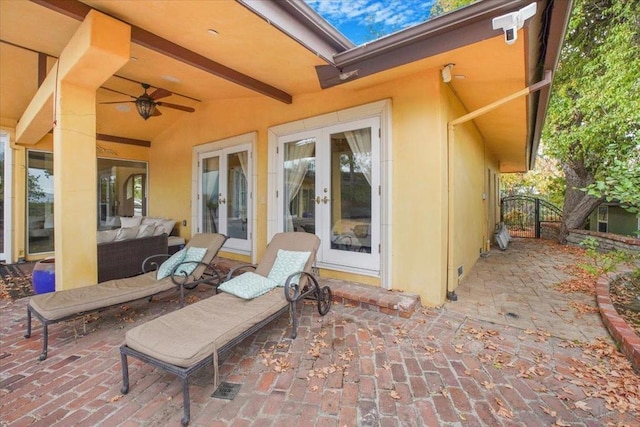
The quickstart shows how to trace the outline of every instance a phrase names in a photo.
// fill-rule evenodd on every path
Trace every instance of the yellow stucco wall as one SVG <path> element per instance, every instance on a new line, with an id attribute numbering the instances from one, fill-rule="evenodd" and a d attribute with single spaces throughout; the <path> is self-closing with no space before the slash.
<path id="1" fill-rule="evenodd" d="M 489 177 L 493 177 L 498 172 L 498 166 L 494 156 L 487 147 L 486 142 L 472 120 L 455 127 L 453 147 L 453 199 L 454 203 L 452 219 L 453 223 L 453 257 L 452 266 L 454 270 L 453 280 L 448 289 L 453 291 L 462 279 L 466 276 L 478 259 L 481 253 L 487 249 L 487 240 L 492 238 L 493 228 L 497 220 L 495 216 L 499 213 L 495 208 L 498 193 L 489 182 Z M 447 110 L 447 116 L 449 121 L 468 113 L 450 89 L 443 85 L 444 95 L 446 99 L 444 106 Z M 494 206 L 492 210 L 490 203 Z"/>
<path id="2" fill-rule="evenodd" d="M 150 167 L 149 211 L 153 215 L 162 215 L 180 220 L 191 218 L 191 204 L 192 150 L 195 146 L 250 132 L 257 131 L 257 186 L 254 190 L 257 203 L 257 226 L 254 237 L 257 241 L 258 260 L 267 243 L 267 215 L 268 131 L 269 127 L 323 114 L 384 99 L 390 99 L 392 103 L 392 154 L 395 167 L 391 174 L 391 186 L 394 197 L 391 210 L 393 225 L 392 248 L 393 268 L 391 274 L 392 288 L 421 294 L 423 303 L 433 305 L 442 303 L 446 294 L 446 234 L 442 234 L 446 226 L 446 191 L 444 178 L 446 159 L 446 124 L 441 113 L 439 70 L 435 69 L 398 81 L 394 81 L 368 89 L 350 90 L 345 86 L 294 98 L 293 105 L 285 105 L 266 98 L 237 99 L 202 104 L 195 113 L 189 115 L 153 142 L 149 153 Z M 352 279 L 379 286 L 379 279 L 362 276 L 323 271 L 323 275 Z M 192 234 L 191 223 L 180 229 L 181 235 L 188 239 Z"/>
<path id="3" fill-rule="evenodd" d="M 149 161 L 148 214 L 187 221 L 187 226 L 179 226 L 180 235 L 188 239 L 191 235 L 192 153 L 195 146 L 250 132 L 257 132 L 257 184 L 255 189 L 257 226 L 254 231 L 259 259 L 267 243 L 267 221 L 268 129 L 274 126 L 388 98 L 392 106 L 391 154 L 393 161 L 390 182 L 393 199 L 390 204 L 392 223 L 391 288 L 419 294 L 424 305 L 438 305 L 444 302 L 447 290 L 447 121 L 467 113 L 442 82 L 437 68 L 397 81 L 393 81 L 370 88 L 351 90 L 346 85 L 295 98 L 291 106 L 261 97 L 204 103 L 197 109 L 153 141 L 150 148 L 98 141 L 98 156 Z M 463 265 L 465 275 L 477 260 L 488 232 L 487 203 L 481 196 L 487 191 L 487 169 L 497 170 L 493 156 L 486 151 L 482 139 L 473 123 L 458 126 L 456 132 L 455 188 L 454 266 Z M 323 270 L 321 276 L 349 279 L 376 286 L 380 285 L 379 279 L 366 276 Z M 24 204 L 20 215 L 15 216 L 22 231 L 22 239 L 16 239 L 15 252 L 24 249 Z M 31 148 L 50 151 L 52 144 L 48 136 Z M 24 178 L 21 187 L 15 190 L 24 192 Z"/>

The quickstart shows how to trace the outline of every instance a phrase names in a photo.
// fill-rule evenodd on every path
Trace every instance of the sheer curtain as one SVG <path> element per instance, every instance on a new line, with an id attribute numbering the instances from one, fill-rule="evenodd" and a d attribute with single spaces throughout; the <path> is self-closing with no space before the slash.
<path id="1" fill-rule="evenodd" d="M 218 194 L 218 187 L 219 173 L 216 169 L 216 171 L 203 172 L 203 210 L 205 214 L 203 218 L 204 227 L 205 231 L 217 233 L 217 228 L 216 222 L 217 216 Z"/>
<path id="2" fill-rule="evenodd" d="M 285 210 L 286 216 L 285 231 L 295 231 L 291 215 L 290 203 L 297 195 L 301 187 L 308 168 L 309 162 L 307 159 L 313 155 L 315 145 L 314 141 L 302 141 L 295 143 L 290 143 L 286 145 L 286 151 L 287 155 L 284 164 L 285 169 L 284 174 L 286 194 L 285 201 Z"/>
<path id="3" fill-rule="evenodd" d="M 370 186 L 371 184 L 371 128 L 365 128 L 352 131 L 345 131 L 344 134 L 350 148 L 354 154 L 354 159 L 355 163 L 360 169 Z"/>

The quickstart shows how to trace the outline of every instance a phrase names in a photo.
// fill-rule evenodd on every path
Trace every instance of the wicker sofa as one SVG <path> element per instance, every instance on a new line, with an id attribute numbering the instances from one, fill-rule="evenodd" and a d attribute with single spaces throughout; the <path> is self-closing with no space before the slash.
<path id="1" fill-rule="evenodd" d="M 168 253 L 168 239 L 167 234 L 163 234 L 153 236 L 101 243 L 97 244 L 98 254 L 98 282 L 102 282 L 110 280 L 134 276 L 142 273 L 142 263 L 148 256 Z"/>

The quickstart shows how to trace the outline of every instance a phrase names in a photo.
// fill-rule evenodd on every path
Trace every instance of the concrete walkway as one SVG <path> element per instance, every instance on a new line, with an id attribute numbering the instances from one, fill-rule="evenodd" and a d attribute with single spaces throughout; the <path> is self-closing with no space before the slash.
<path id="1" fill-rule="evenodd" d="M 608 334 L 591 313 L 580 314 L 568 304 L 574 301 L 590 302 L 588 297 L 557 292 L 552 283 L 571 277 L 566 266 L 578 261 L 578 255 L 546 242 L 515 240 L 506 252 L 492 250 L 487 258 L 481 259 L 457 290 L 459 300 L 436 310 L 418 307 L 406 318 L 402 309 L 395 316 L 370 304 L 336 303 L 328 315 L 322 318 L 312 304 L 301 307 L 301 323 L 297 340 L 289 340 L 289 319 L 286 315 L 241 343 L 221 365 L 219 380 L 242 385 L 234 400 L 213 399 L 212 369 L 202 369 L 190 383 L 192 426 L 520 426 L 569 425 L 573 426 L 636 425 L 639 414 L 630 410 L 629 400 L 640 397 L 640 381 L 606 341 L 593 339 Z M 31 339 L 24 339 L 26 300 L 0 301 L 0 425 L 7 426 L 179 426 L 182 415 L 181 383 L 173 376 L 136 361 L 130 363 L 131 388 L 128 395 L 120 395 L 121 375 L 118 348 L 127 329 L 177 308 L 176 294 L 167 294 L 151 303 L 141 301 L 90 316 L 85 328 L 80 320 L 50 326 L 49 359 L 36 362 L 41 349 L 41 328 L 37 325 Z M 371 288 L 334 283 L 346 295 L 361 292 L 371 298 Z M 189 302 L 212 295 L 211 289 L 203 288 L 189 294 Z"/>

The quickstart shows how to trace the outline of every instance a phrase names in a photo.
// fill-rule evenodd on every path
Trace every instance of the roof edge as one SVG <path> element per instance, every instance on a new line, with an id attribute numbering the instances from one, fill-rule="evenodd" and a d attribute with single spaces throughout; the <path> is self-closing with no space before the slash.
<path id="1" fill-rule="evenodd" d="M 278 29 L 327 62 L 333 64 L 335 55 L 356 46 L 341 33 L 301 0 L 285 0 L 275 1 L 253 0 L 235 0 L 240 4 Z"/>

